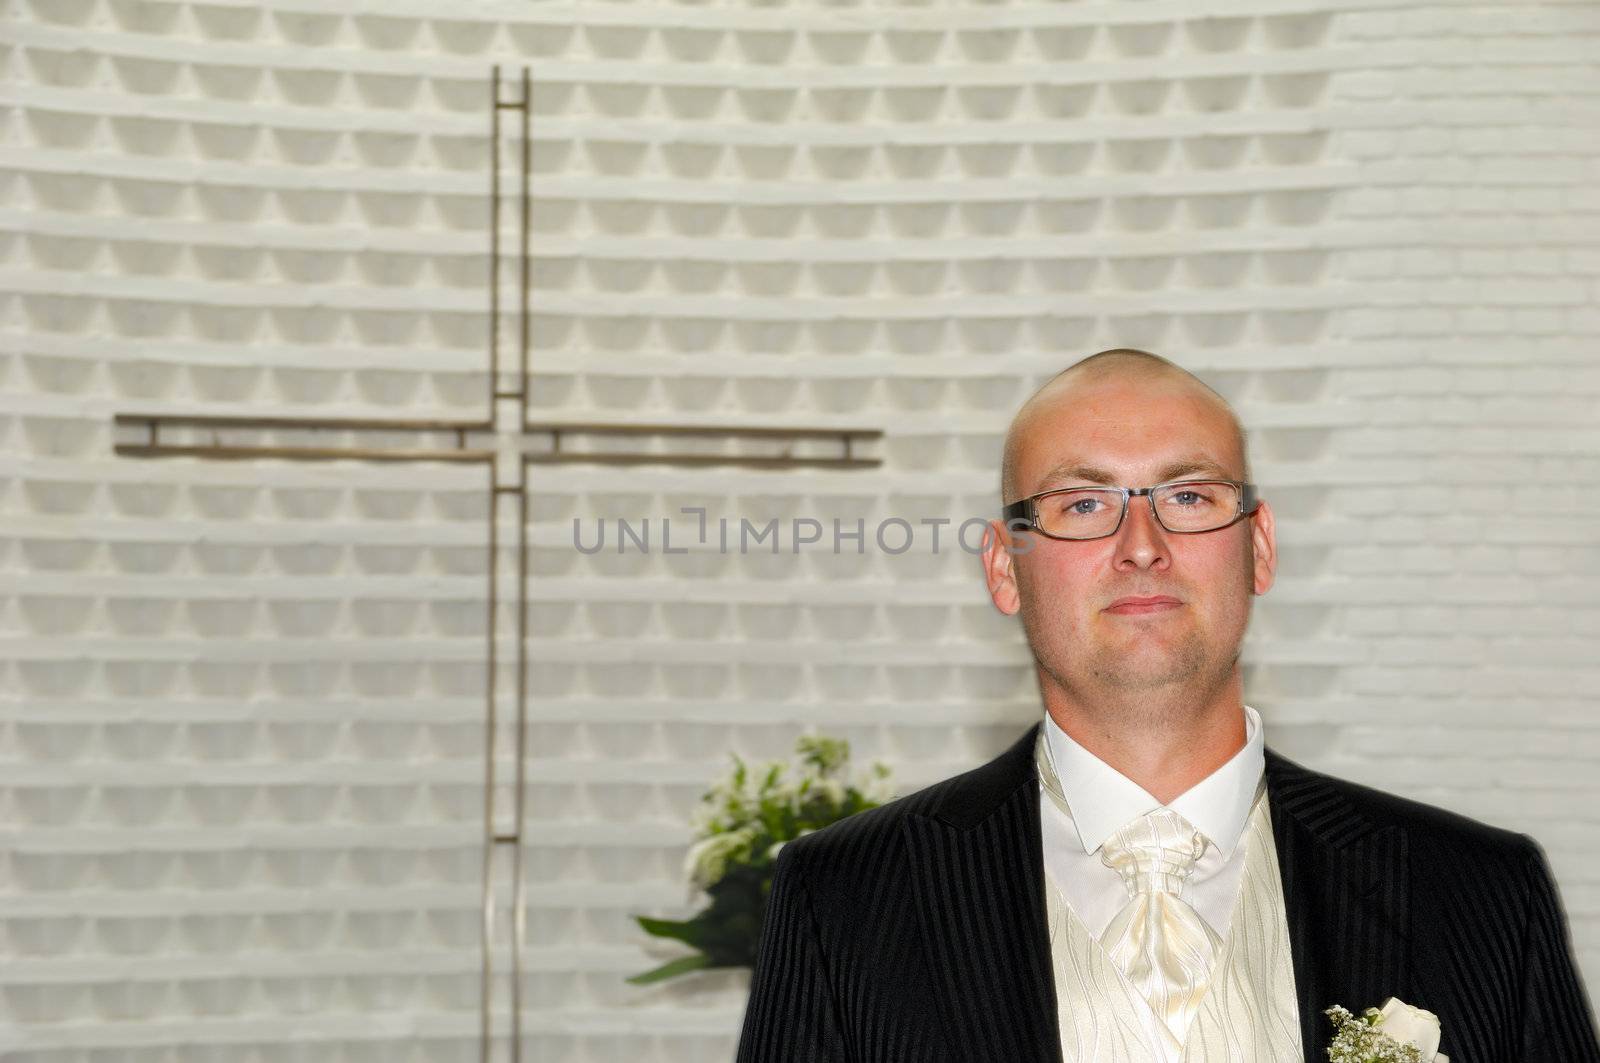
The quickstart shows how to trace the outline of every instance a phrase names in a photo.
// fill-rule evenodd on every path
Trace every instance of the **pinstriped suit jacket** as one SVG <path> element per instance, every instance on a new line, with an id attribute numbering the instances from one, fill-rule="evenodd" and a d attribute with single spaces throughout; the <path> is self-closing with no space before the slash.
<path id="1" fill-rule="evenodd" d="M 1044 901 L 1038 790 L 1032 756 L 1037 723 L 1008 750 L 985 765 L 788 843 L 780 852 L 738 1051 L 738 1063 L 1057 1063 L 1060 1051 Z M 1267 749 L 1264 770 L 1285 899 L 1306 1063 L 1325 1063 L 1332 1028 L 1321 1012 L 1336 1002 L 1357 1011 L 1392 996 L 1439 1014 L 1444 1032 L 1440 1049 L 1455 1063 L 1600 1063 L 1593 1014 L 1574 967 L 1566 919 L 1543 852 L 1533 838 L 1308 770 Z"/>

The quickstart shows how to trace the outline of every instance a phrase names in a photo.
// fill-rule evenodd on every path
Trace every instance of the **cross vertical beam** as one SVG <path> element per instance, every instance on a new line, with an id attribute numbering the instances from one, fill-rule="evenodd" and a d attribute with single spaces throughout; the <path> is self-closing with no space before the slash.
<path id="1" fill-rule="evenodd" d="M 480 981 L 480 1063 L 491 1063 L 498 899 L 496 885 L 505 875 L 503 864 L 510 863 L 509 990 L 510 1060 L 520 1063 L 522 1028 L 522 945 L 526 930 L 522 843 L 525 825 L 527 701 L 526 617 L 527 607 L 527 506 L 525 465 L 519 460 L 507 461 L 503 449 L 489 465 L 488 655 L 486 681 L 484 852 L 482 887 L 482 963 Z M 496 64 L 491 73 L 490 259 L 489 284 L 491 298 L 488 418 L 499 439 L 519 433 L 526 422 L 529 402 L 530 166 L 531 79 L 527 67 L 521 69 L 519 98 L 509 102 L 502 99 L 500 69 Z M 512 500 L 516 513 L 515 730 L 515 761 L 510 830 L 502 829 L 497 774 L 499 733 L 497 652 L 500 640 L 498 598 L 500 505 L 503 497 Z M 517 357 L 515 390 L 503 389 L 499 362 L 500 170 L 501 111 L 519 114 L 518 248 Z"/>

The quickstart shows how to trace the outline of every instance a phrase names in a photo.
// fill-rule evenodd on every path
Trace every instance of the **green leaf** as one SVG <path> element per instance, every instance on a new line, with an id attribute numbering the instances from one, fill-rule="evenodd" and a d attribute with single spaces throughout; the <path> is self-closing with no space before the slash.
<path id="1" fill-rule="evenodd" d="M 697 953 L 675 959 L 650 971 L 625 979 L 629 984 L 644 985 L 659 982 L 678 975 L 705 968 L 711 965 L 710 958 L 703 954 Z"/>
<path id="2" fill-rule="evenodd" d="M 644 930 L 654 936 L 678 940 L 699 947 L 700 928 L 696 920 L 684 921 L 668 920 L 636 915 L 635 919 Z"/>

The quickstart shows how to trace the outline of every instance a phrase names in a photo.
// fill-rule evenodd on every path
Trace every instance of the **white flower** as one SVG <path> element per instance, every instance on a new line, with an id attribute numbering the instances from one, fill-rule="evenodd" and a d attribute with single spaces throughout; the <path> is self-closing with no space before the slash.
<path id="1" fill-rule="evenodd" d="M 718 881 L 726 872 L 729 858 L 749 845 L 756 833 L 753 828 L 748 827 L 710 836 L 692 844 L 685 858 L 684 872 L 696 886 L 705 890 Z"/>
<path id="2" fill-rule="evenodd" d="M 1381 1030 L 1396 1042 L 1411 1044 L 1418 1049 L 1422 1059 L 1431 1063 L 1448 1063 L 1448 1059 L 1437 1053 L 1441 1035 L 1440 1021 L 1434 1013 L 1405 1003 L 1398 998 L 1389 997 L 1380 1008 Z"/>
<path id="3" fill-rule="evenodd" d="M 836 779 L 830 777 L 821 779 L 815 789 L 821 792 L 831 805 L 838 806 L 844 802 L 846 795 L 846 788 L 844 784 Z"/>

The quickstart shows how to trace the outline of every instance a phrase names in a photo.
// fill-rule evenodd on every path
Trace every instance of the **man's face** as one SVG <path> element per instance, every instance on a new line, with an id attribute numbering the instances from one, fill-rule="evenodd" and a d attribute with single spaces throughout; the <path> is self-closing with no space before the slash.
<path id="1" fill-rule="evenodd" d="M 993 527 L 984 560 L 991 596 L 1003 613 L 1020 612 L 1029 643 L 1045 675 L 1075 700 L 1092 700 L 1100 693 L 1175 688 L 1207 695 L 1233 674 L 1254 595 L 1267 591 L 1275 570 L 1275 544 L 1271 511 L 1263 501 L 1255 516 L 1223 529 L 1197 534 L 1171 534 L 1154 521 L 1147 497 L 1130 498 L 1126 517 L 1115 535 L 1090 541 L 1059 541 L 1031 532 L 1017 533 L 1008 554 Z M 1227 411 L 1203 388 L 1180 377 L 1108 377 L 1059 380 L 1033 402 L 1017 424 L 1013 471 L 1018 498 L 1056 487 L 1108 485 L 1142 487 L 1177 479 L 1244 479 L 1244 457 Z M 1174 598 L 1177 604 L 1138 611 L 1114 605 L 1125 596 Z"/>

